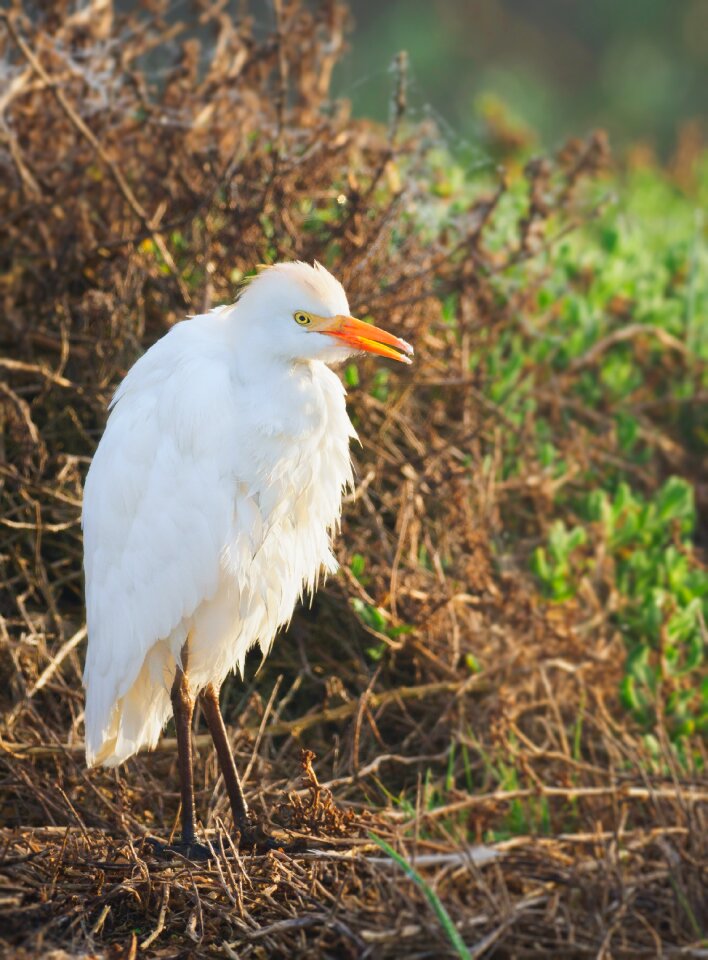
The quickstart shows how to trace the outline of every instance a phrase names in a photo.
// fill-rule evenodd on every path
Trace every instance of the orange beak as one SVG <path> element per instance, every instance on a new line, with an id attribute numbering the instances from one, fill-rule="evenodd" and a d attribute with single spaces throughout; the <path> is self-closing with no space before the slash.
<path id="1" fill-rule="evenodd" d="M 338 315 L 331 318 L 323 318 L 311 327 L 313 331 L 329 335 L 354 349 L 368 352 L 409 364 L 412 363 L 413 347 L 405 341 L 375 326 L 349 316 Z"/>

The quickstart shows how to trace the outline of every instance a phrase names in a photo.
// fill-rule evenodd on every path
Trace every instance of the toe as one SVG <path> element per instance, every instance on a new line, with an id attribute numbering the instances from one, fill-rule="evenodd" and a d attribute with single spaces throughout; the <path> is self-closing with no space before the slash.
<path id="1" fill-rule="evenodd" d="M 168 859 L 176 855 L 194 862 L 205 862 L 212 858 L 213 855 L 211 851 L 206 845 L 193 841 L 179 841 L 168 844 L 162 843 L 152 838 L 148 838 L 148 842 L 158 856 Z"/>

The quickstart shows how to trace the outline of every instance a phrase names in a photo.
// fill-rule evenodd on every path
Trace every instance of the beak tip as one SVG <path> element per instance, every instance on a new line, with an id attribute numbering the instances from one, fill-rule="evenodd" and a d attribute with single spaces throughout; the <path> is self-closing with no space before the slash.
<path id="1" fill-rule="evenodd" d="M 412 364 L 415 353 L 413 346 L 407 342 L 399 338 L 399 344 L 401 352 L 399 359 L 406 364 Z"/>

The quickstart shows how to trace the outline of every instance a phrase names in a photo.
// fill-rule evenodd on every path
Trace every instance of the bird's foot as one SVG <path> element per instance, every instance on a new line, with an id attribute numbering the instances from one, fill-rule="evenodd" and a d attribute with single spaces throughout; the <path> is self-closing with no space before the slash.
<path id="1" fill-rule="evenodd" d="M 195 862 L 205 862 L 213 858 L 213 854 L 209 847 L 194 840 L 188 841 L 182 840 L 167 844 L 161 842 L 153 838 L 147 838 L 147 841 L 151 846 L 156 854 L 163 858 L 169 858 L 174 854 Z"/>
<path id="2" fill-rule="evenodd" d="M 289 843 L 283 839 L 270 836 L 256 820 L 249 820 L 249 822 L 236 828 L 235 845 L 238 850 L 262 854 L 275 850 L 294 851 L 299 848 L 298 844 Z M 212 859 L 214 855 L 209 847 L 194 840 L 188 841 L 181 840 L 170 843 L 165 843 L 153 837 L 147 837 L 145 842 L 150 846 L 155 854 L 162 859 L 169 859 L 175 854 L 191 861 L 198 862 L 205 862 Z"/>
<path id="3" fill-rule="evenodd" d="M 266 832 L 261 824 L 254 819 L 249 818 L 248 822 L 237 826 L 237 846 L 242 850 L 249 849 L 259 853 L 263 853 L 282 848 L 283 841 L 272 837 Z"/>

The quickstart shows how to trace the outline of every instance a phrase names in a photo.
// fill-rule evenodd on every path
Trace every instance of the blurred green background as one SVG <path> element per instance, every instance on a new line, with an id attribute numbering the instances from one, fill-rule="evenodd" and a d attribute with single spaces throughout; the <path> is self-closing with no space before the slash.
<path id="1" fill-rule="evenodd" d="M 409 98 L 413 110 L 430 111 L 450 125 L 448 134 L 476 140 L 481 136 L 480 115 L 495 109 L 491 98 L 502 101 L 512 116 L 532 128 L 546 145 L 599 126 L 608 130 L 615 148 L 641 141 L 665 158 L 670 156 L 688 120 L 696 136 L 705 125 L 708 84 L 708 0 L 354 0 L 350 4 L 355 28 L 349 36 L 350 49 L 334 76 L 334 92 L 351 100 L 354 114 L 386 120 L 392 83 L 388 69 L 396 53 L 404 48 L 410 56 Z"/>

